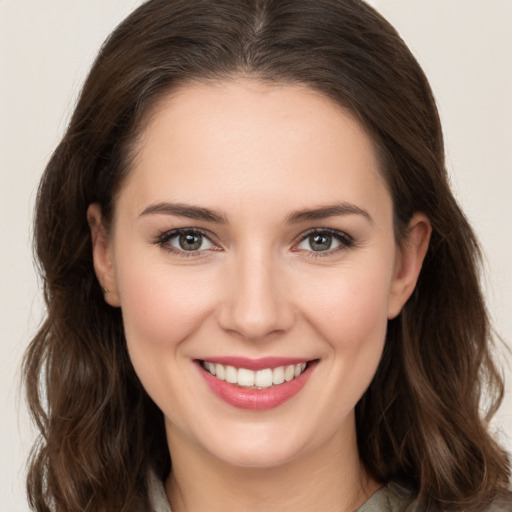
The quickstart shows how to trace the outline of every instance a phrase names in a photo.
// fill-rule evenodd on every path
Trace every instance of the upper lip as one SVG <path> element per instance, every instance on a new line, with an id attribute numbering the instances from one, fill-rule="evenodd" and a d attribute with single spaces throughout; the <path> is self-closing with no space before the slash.
<path id="1" fill-rule="evenodd" d="M 205 361 L 226 366 L 232 366 L 236 368 L 243 368 L 255 371 L 270 368 L 276 368 L 281 366 L 285 366 L 306 363 L 313 360 L 309 358 L 293 357 L 266 357 L 254 359 L 245 357 L 229 356 L 224 357 L 220 356 L 210 357 L 201 358 L 200 361 Z"/>

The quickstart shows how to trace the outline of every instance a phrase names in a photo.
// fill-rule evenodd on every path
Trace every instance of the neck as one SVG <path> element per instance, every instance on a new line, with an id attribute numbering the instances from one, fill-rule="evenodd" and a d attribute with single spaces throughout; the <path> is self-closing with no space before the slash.
<path id="1" fill-rule="evenodd" d="M 172 457 L 172 472 L 166 483 L 166 490 L 173 512 L 198 512 L 202 511 L 221 512 L 232 510 L 247 512 L 266 510 L 278 510 L 282 512 L 309 512 L 314 509 L 329 512 L 352 512 L 366 501 L 378 488 L 379 484 L 368 475 L 359 459 L 354 426 L 349 432 L 339 432 L 320 446 L 314 448 L 291 460 L 274 467 L 254 468 L 232 466 L 204 451 L 195 444 L 181 437 L 179 433 L 168 429 L 168 439 Z"/>

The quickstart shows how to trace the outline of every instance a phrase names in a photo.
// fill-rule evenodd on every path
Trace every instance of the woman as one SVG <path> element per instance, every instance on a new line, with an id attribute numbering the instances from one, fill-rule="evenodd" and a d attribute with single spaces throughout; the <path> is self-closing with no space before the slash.
<path id="1" fill-rule="evenodd" d="M 246 510 L 507 510 L 509 466 L 505 453 L 488 434 L 479 409 L 480 393 L 487 388 L 493 397 L 488 417 L 498 405 L 502 384 L 490 355 L 490 330 L 478 279 L 478 246 L 471 229 L 447 187 L 441 128 L 432 95 L 421 69 L 392 27 L 362 1 L 151 0 L 134 12 L 107 40 L 88 78 L 65 137 L 53 155 L 41 183 L 37 207 L 35 241 L 45 281 L 48 318 L 29 349 L 25 368 L 30 405 L 44 436 L 33 457 L 27 483 L 34 510 Z M 44 375 L 48 407 L 37 384 Z"/>

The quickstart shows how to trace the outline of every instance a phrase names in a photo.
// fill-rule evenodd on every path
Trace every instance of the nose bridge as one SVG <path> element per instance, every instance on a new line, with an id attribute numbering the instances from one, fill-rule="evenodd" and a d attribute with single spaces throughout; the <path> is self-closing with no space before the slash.
<path id="1" fill-rule="evenodd" d="M 246 247 L 233 257 L 232 267 L 229 273 L 229 281 L 226 285 L 226 297 L 222 304 L 219 319 L 222 328 L 238 334 L 247 340 L 259 340 L 272 333 L 288 331 L 294 320 L 294 311 L 284 284 L 283 274 L 277 257 L 267 248 L 253 244 L 252 247 Z"/>

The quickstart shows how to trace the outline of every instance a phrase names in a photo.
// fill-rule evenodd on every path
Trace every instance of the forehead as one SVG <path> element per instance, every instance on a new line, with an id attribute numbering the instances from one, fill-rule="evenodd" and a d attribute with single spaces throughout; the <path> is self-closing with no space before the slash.
<path id="1" fill-rule="evenodd" d="M 339 194 L 344 192 L 348 196 L 341 199 L 355 201 L 361 192 L 382 193 L 386 186 L 380 172 L 375 150 L 371 139 L 354 116 L 325 96 L 304 86 L 262 83 L 251 80 L 234 80 L 214 83 L 193 83 L 175 90 L 161 101 L 154 110 L 137 142 L 136 155 L 125 187 L 138 192 L 133 200 L 139 203 L 161 200 L 194 201 L 207 206 L 218 207 L 220 203 L 237 198 L 245 200 L 259 194 L 260 204 L 293 197 L 296 207 L 308 207 L 312 204 L 340 200 Z"/>

